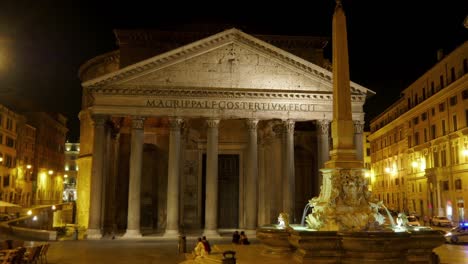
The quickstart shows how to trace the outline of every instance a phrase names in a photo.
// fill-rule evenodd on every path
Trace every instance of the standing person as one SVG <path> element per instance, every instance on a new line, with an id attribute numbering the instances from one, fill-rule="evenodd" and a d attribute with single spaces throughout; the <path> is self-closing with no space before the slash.
<path id="1" fill-rule="evenodd" d="M 207 254 L 211 253 L 211 248 L 210 244 L 206 238 L 207 237 L 203 236 L 202 240 L 201 240 L 204 246 L 205 250 L 207 253 Z"/>
<path id="2" fill-rule="evenodd" d="M 248 240 L 248 239 L 244 231 L 241 231 L 240 236 L 239 244 L 244 245 L 248 245 L 251 243 Z"/>
<path id="3" fill-rule="evenodd" d="M 237 230 L 233 233 L 232 242 L 232 243 L 237 244 L 239 244 L 240 238 L 239 232 Z"/>

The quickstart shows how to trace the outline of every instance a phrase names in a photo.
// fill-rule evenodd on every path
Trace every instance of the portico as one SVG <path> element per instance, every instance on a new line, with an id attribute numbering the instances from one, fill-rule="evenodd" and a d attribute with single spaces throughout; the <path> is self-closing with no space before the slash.
<path id="1" fill-rule="evenodd" d="M 273 222 L 281 211 L 289 213 L 293 222 L 299 222 L 302 210 L 308 199 L 318 194 L 321 178 L 318 171 L 329 158 L 329 125 L 332 118 L 332 79 L 331 72 L 236 29 L 231 29 L 96 78 L 83 82 L 84 93 L 83 108 L 80 117 L 82 129 L 81 149 L 90 154 L 81 156 L 79 176 L 89 180 L 89 184 L 78 185 L 82 194 L 89 190 L 89 204 L 78 204 L 79 221 L 89 228 L 88 238 L 98 238 L 111 227 L 102 224 L 112 222 L 112 229 L 126 229 L 124 237 L 139 237 L 147 229 L 163 231 L 164 236 L 174 237 L 188 229 L 201 229 L 205 235 L 213 237 L 222 229 L 254 230 L 258 225 Z M 367 95 L 373 93 L 358 84 L 351 83 L 353 119 L 357 125 L 363 124 L 364 116 L 362 108 Z M 115 192 L 115 199 L 106 198 L 105 192 Z M 363 131 L 356 127 L 356 142 Z M 107 135 L 118 133 L 118 141 Z"/>

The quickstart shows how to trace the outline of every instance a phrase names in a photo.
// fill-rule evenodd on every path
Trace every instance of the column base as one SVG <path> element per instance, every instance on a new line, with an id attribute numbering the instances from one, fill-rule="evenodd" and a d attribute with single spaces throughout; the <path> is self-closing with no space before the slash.
<path id="1" fill-rule="evenodd" d="M 221 238 L 221 237 L 217 230 L 209 230 L 205 229 L 203 232 L 203 236 L 205 236 L 208 238 L 206 239 L 217 238 Z"/>
<path id="2" fill-rule="evenodd" d="M 98 240 L 102 238 L 102 234 L 100 229 L 88 229 L 86 233 L 86 236 L 88 240 Z"/>
<path id="3" fill-rule="evenodd" d="M 163 233 L 163 238 L 178 238 L 180 234 L 179 231 L 180 230 L 166 230 L 164 234 Z"/>
<path id="4" fill-rule="evenodd" d="M 142 234 L 141 234 L 140 230 L 131 230 L 127 229 L 125 233 L 122 237 L 124 239 L 131 239 L 142 238 Z"/>
<path id="5" fill-rule="evenodd" d="M 256 232 L 255 228 L 254 230 L 244 230 L 244 232 L 247 236 L 249 238 L 253 237 L 252 238 L 256 237 L 257 230 Z"/>

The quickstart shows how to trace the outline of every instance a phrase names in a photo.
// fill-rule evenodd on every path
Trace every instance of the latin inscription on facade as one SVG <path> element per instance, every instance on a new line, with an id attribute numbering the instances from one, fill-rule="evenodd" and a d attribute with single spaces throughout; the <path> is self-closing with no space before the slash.
<path id="1" fill-rule="evenodd" d="M 313 104 L 289 103 L 254 102 L 238 101 L 210 100 L 185 100 L 181 99 L 163 100 L 149 99 L 145 102 L 147 107 L 164 108 L 175 108 L 198 109 L 208 109 L 231 110 L 239 110 L 262 111 L 288 111 L 307 112 L 311 112 L 315 109 Z"/>

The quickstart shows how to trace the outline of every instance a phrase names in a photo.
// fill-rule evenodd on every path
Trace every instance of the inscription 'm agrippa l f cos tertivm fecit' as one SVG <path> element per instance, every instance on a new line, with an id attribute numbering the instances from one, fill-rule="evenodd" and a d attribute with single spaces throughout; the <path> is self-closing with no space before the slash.
<path id="1" fill-rule="evenodd" d="M 307 112 L 311 112 L 315 109 L 313 104 L 287 103 L 257 102 L 235 101 L 213 100 L 189 100 L 179 99 L 163 100 L 149 99 L 145 102 L 147 107 L 164 108 L 181 108 L 204 109 L 236 110 L 269 111 L 288 111 Z"/>

